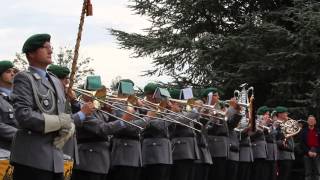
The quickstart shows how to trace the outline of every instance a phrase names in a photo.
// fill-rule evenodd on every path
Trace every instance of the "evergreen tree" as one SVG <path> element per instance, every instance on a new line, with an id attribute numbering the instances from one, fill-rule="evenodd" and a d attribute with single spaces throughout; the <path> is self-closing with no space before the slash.
<path id="1" fill-rule="evenodd" d="M 290 107 L 295 116 L 305 116 L 310 113 L 319 115 L 319 102 L 317 98 L 319 94 L 319 74 L 317 70 L 320 66 L 318 62 L 320 49 L 320 3 L 313 0 L 290 0 L 286 1 L 278 0 L 273 1 L 255 0 L 250 1 L 238 0 L 183 0 L 133 0 L 129 7 L 136 13 L 147 17 L 151 23 L 151 27 L 147 28 L 142 34 L 130 33 L 119 30 L 111 29 L 111 33 L 115 35 L 122 48 L 133 50 L 133 57 L 151 57 L 154 68 L 147 72 L 147 75 L 164 74 L 174 77 L 178 83 L 197 87 L 214 86 L 224 90 L 225 97 L 231 97 L 234 90 L 241 84 L 245 82 L 255 87 L 256 104 L 261 105 L 265 104 L 271 106 L 282 105 Z"/>

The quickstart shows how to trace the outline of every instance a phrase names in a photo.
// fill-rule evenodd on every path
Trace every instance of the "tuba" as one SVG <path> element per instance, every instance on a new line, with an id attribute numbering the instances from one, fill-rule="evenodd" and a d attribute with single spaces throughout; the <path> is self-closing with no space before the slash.
<path id="1" fill-rule="evenodd" d="M 240 85 L 241 91 L 237 90 L 234 91 L 234 97 L 236 98 L 238 105 L 239 103 L 242 107 L 240 113 L 242 116 L 241 121 L 240 119 L 239 125 L 237 129 L 239 131 L 241 131 L 251 126 L 252 126 L 253 122 L 249 122 L 253 119 L 254 119 L 253 110 L 253 106 L 254 88 L 252 87 L 247 88 L 248 84 L 246 83 Z M 249 118 L 247 118 L 247 111 L 249 114 Z M 250 99 L 249 97 L 250 91 L 251 93 Z"/>

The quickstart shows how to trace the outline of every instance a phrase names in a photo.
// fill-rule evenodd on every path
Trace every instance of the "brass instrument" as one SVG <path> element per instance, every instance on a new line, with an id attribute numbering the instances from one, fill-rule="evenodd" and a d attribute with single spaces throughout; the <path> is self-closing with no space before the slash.
<path id="1" fill-rule="evenodd" d="M 283 121 L 277 120 L 278 124 L 279 122 L 280 128 L 286 139 L 290 137 L 294 136 L 300 132 L 301 128 L 298 123 L 298 121 L 290 118 L 287 119 L 289 120 Z"/>
<path id="2" fill-rule="evenodd" d="M 106 96 L 105 93 L 100 93 L 105 90 L 101 89 L 99 93 L 98 91 L 100 90 L 97 91 L 95 95 L 94 95 L 89 91 L 88 91 L 81 89 L 76 89 L 74 90 L 83 94 L 88 95 L 95 99 L 96 104 L 105 104 L 110 106 L 114 108 L 125 112 L 133 116 L 143 120 L 145 121 L 146 120 L 137 115 L 128 112 L 114 105 L 124 105 L 130 107 L 156 112 L 158 114 L 172 115 L 172 113 L 159 112 L 159 111 L 154 109 L 142 107 L 137 106 L 135 102 L 139 98 L 135 96 L 131 95 L 127 98 L 120 98 L 113 96 Z M 153 117 L 146 115 L 139 114 L 141 115 L 141 116 L 158 119 L 182 125 L 183 126 L 187 127 L 194 130 L 198 132 L 202 132 L 201 131 L 193 127 L 180 122 L 171 118 L 167 117 L 163 118 Z M 140 127 L 135 124 L 132 123 L 124 120 L 112 114 L 107 112 L 100 109 L 99 111 L 101 111 L 113 117 L 123 121 L 142 130 L 144 129 Z M 158 106 L 160 105 L 155 104 Z"/>
<path id="3" fill-rule="evenodd" d="M 215 119 L 227 120 L 226 116 L 226 112 L 221 110 L 215 109 L 214 106 L 205 104 L 197 105 L 193 99 L 185 100 L 170 99 L 170 101 L 172 101 L 185 105 L 185 110 L 189 112 L 191 111 L 193 107 L 194 107 L 207 110 L 211 113 L 207 114 L 199 112 L 199 113 L 201 116 L 205 116 L 209 118 L 211 117 Z"/>
<path id="4" fill-rule="evenodd" d="M 234 91 L 234 96 L 236 99 L 238 104 L 242 106 L 243 107 L 240 112 L 240 113 L 242 116 L 241 121 L 240 119 L 239 126 L 234 130 L 240 131 L 240 132 L 247 128 L 251 127 L 256 124 L 255 123 L 251 121 L 254 120 L 253 109 L 253 101 L 254 91 L 253 93 L 254 88 L 252 87 L 246 88 L 248 84 L 246 83 L 240 85 L 241 91 L 237 90 Z M 248 112 L 249 117 L 247 119 L 247 117 L 246 113 Z M 249 99 L 249 92 L 251 92 L 251 96 Z"/>
<path id="5" fill-rule="evenodd" d="M 137 115 L 124 110 L 116 106 L 112 105 L 112 104 L 102 100 L 97 97 L 95 97 L 92 93 L 92 92 L 86 90 L 74 88 L 76 89 L 72 89 L 82 95 L 88 96 L 94 100 L 93 102 L 98 111 L 99 111 L 115 118 L 124 122 L 141 130 L 145 129 L 144 128 L 137 125 L 131 122 L 127 121 L 112 114 L 103 110 L 101 110 L 101 104 L 103 104 L 107 105 L 124 112 L 129 114 L 135 117 L 144 121 L 146 120 Z M 78 101 L 81 103 L 84 103 L 80 101 Z"/>
<path id="6" fill-rule="evenodd" d="M 272 128 L 265 125 L 264 125 L 262 121 L 263 121 L 263 116 L 262 115 L 258 115 L 257 118 L 256 124 L 256 128 L 261 130 L 264 131 L 262 130 L 267 130 L 269 134 L 271 132 Z"/>

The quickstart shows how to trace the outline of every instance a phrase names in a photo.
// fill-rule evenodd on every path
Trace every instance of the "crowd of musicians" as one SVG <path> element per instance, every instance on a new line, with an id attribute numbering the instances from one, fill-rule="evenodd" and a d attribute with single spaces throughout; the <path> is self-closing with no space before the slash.
<path id="1" fill-rule="evenodd" d="M 65 67 L 51 64 L 52 48 L 50 42 L 50 34 L 37 34 L 28 38 L 25 42 L 22 49 L 26 56 L 29 63 L 29 70 L 17 72 L 12 62 L 4 60 L 0 62 L 0 111 L 0 149 L 10 151 L 10 162 L 13 167 L 13 180 L 29 179 L 38 180 L 64 180 L 63 174 L 65 157 L 70 157 L 74 162 L 71 179 L 76 180 L 256 180 L 289 180 L 292 164 L 295 159 L 293 136 L 286 136 L 280 127 L 281 123 L 288 120 L 288 108 L 281 106 L 270 108 L 263 106 L 257 109 L 255 128 L 251 126 L 239 129 L 239 124 L 244 115 L 240 112 L 244 107 L 239 104 L 236 99 L 232 98 L 226 107 L 219 99 L 219 92 L 214 88 L 206 88 L 198 99 L 194 98 L 193 106 L 187 110 L 186 105 L 173 99 L 179 99 L 180 91 L 176 89 L 169 90 L 170 95 L 157 97 L 154 92 L 160 87 L 154 83 L 148 83 L 144 88 L 144 99 L 135 99 L 135 104 L 122 101 L 130 96 L 119 89 L 118 97 L 110 98 L 102 98 L 106 103 L 101 102 L 97 108 L 96 96 L 91 96 L 88 90 L 89 82 L 76 92 L 68 90 L 69 76 L 70 70 Z M 318 130 L 304 129 L 306 157 L 309 165 L 305 179 L 319 179 L 319 166 L 316 160 L 319 147 Z M 309 127 L 314 126 L 316 121 L 314 116 L 310 116 L 308 120 Z M 135 86 L 133 82 L 129 79 L 118 82 L 119 87 L 123 81 L 127 85 Z"/>

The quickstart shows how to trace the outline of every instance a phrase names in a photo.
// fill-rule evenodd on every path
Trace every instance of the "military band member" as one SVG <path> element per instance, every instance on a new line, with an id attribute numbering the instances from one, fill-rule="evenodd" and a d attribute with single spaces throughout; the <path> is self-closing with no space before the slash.
<path id="1" fill-rule="evenodd" d="M 15 112 L 15 116 L 18 122 L 20 127 L 15 136 L 11 151 L 11 162 L 14 166 L 13 179 L 17 180 L 21 179 L 48 180 L 63 180 L 64 163 L 63 154 L 61 148 L 66 140 L 70 138 L 74 132 L 74 125 L 70 114 L 65 114 L 65 94 L 60 82 L 53 74 L 46 72 L 47 66 L 52 63 L 51 57 L 52 53 L 52 48 L 50 42 L 50 35 L 46 34 L 37 34 L 28 38 L 24 44 L 22 50 L 26 55 L 29 65 L 28 70 L 17 74 L 14 80 L 14 85 L 12 94 Z"/>
<path id="2" fill-rule="evenodd" d="M 292 167 L 292 164 L 295 159 L 294 150 L 294 141 L 292 137 L 290 137 L 286 138 L 284 134 L 278 126 L 277 141 L 279 155 L 278 168 L 278 180 L 286 180 L 290 179 L 290 175 Z M 284 122 L 288 120 L 288 111 L 287 107 L 279 106 L 275 108 L 276 113 L 277 121 L 282 122 Z"/>
<path id="3" fill-rule="evenodd" d="M 246 128 L 240 132 L 240 148 L 238 173 L 238 180 L 247 180 L 249 176 L 250 178 L 251 176 L 252 170 L 253 156 L 251 140 L 250 138 L 251 132 L 249 128 Z"/>
<path id="4" fill-rule="evenodd" d="M 6 150 L 10 150 L 11 148 L 11 144 L 17 130 L 18 124 L 14 116 L 14 112 L 10 96 L 12 92 L 13 83 L 13 79 L 16 73 L 14 67 L 13 63 L 9 61 L 3 60 L 4 61 L 0 61 L 0 148 L 2 148 Z"/>
<path id="5" fill-rule="evenodd" d="M 208 142 L 210 153 L 211 154 L 213 163 L 210 169 L 209 174 L 209 179 L 225 180 L 226 175 L 227 157 L 229 152 L 228 133 L 228 126 L 226 121 L 221 119 L 214 119 L 209 121 L 206 125 L 207 130 L 208 128 Z M 207 88 L 203 94 L 204 99 L 206 100 L 205 103 L 214 107 L 214 109 L 219 110 L 221 111 L 223 107 L 221 105 L 219 102 L 219 94 L 217 89 L 215 88 Z"/>
<path id="6" fill-rule="evenodd" d="M 239 153 L 240 149 L 239 144 L 239 136 L 240 136 L 238 131 L 235 131 L 235 128 L 239 126 L 238 125 L 242 117 L 240 113 L 240 107 L 234 102 L 230 103 L 230 107 L 228 109 L 226 113 L 227 120 L 229 132 L 229 138 L 228 136 L 229 142 L 229 151 L 227 163 L 227 170 L 226 179 L 229 180 L 237 180 L 237 176 L 239 163 Z"/>
<path id="7" fill-rule="evenodd" d="M 126 124 L 124 128 L 119 131 L 114 133 L 112 140 L 111 161 L 111 167 L 112 165 L 111 173 L 112 179 L 115 180 L 129 179 L 132 180 L 139 180 L 141 176 L 142 158 L 141 149 L 140 134 L 140 130 L 136 127 Z M 118 110 L 114 110 L 115 114 L 119 117 L 125 120 L 140 126 L 141 127 L 145 125 L 145 122 L 141 119 L 140 119 L 122 111 Z M 128 102 L 122 106 L 118 106 L 122 109 L 134 114 L 138 112 L 138 109 L 134 109 L 133 107 L 128 106 L 129 102 Z M 123 94 L 120 90 L 118 93 L 118 97 L 124 98 L 128 98 L 129 94 Z M 130 83 L 134 86 L 133 80 L 126 79 L 128 80 L 119 80 L 121 81 Z"/>
<path id="8" fill-rule="evenodd" d="M 252 148 L 254 161 L 253 164 L 252 175 L 252 179 L 254 179 L 269 180 L 265 177 L 267 177 L 266 168 L 267 149 L 267 145 L 264 133 L 266 129 L 264 128 L 265 124 L 263 121 L 266 120 L 262 118 L 268 118 L 269 116 L 269 109 L 267 106 L 263 106 L 258 108 L 257 112 L 257 116 L 258 116 L 255 130 L 251 136 Z"/>
<path id="9" fill-rule="evenodd" d="M 63 90 L 66 94 L 66 100 L 67 100 L 65 104 L 66 110 L 66 112 L 71 113 L 77 113 L 77 114 L 81 120 L 85 120 L 86 116 L 91 116 L 94 110 L 94 105 L 90 102 L 81 106 L 79 102 L 77 101 L 76 100 L 76 96 L 73 90 L 70 95 L 69 93 L 68 95 L 69 79 L 70 70 L 66 67 L 58 65 L 51 64 L 47 69 L 47 71 L 52 73 L 57 76 L 61 83 L 63 88 Z M 66 142 L 66 143 L 63 148 L 63 152 L 67 155 L 66 159 L 70 159 L 70 158 L 77 164 L 79 163 L 78 150 L 77 145 L 76 134 L 74 134 L 73 138 L 70 138 L 70 140 Z"/>
<path id="10" fill-rule="evenodd" d="M 265 111 L 262 115 L 262 119 L 261 124 L 270 129 L 264 129 L 265 138 L 267 143 L 267 157 L 265 163 L 264 170 L 265 168 L 265 179 L 275 180 L 276 178 L 276 174 L 277 170 L 276 167 L 276 163 L 278 159 L 278 149 L 276 141 L 276 136 L 277 132 L 272 118 L 270 118 L 270 114 L 267 112 L 270 112 L 270 107 L 269 109 L 268 107 L 269 111 Z"/>
<path id="11" fill-rule="evenodd" d="M 193 180 L 207 180 L 208 178 L 210 167 L 212 164 L 212 160 L 207 139 L 208 133 L 206 128 L 200 127 L 196 124 L 195 127 L 199 127 L 197 129 L 201 130 L 201 133 L 196 133 L 196 137 L 198 145 L 200 158 L 194 161 L 194 176 Z M 197 106 L 193 107 L 192 112 L 200 115 L 198 122 L 205 124 L 207 123 L 207 117 L 202 117 L 199 113 L 201 112 L 201 108 L 203 105 L 203 101 L 201 100 L 195 100 L 194 104 Z"/>
<path id="12" fill-rule="evenodd" d="M 171 134 L 173 150 L 172 154 L 173 158 L 173 165 L 171 171 L 171 179 L 180 180 L 185 180 L 189 179 L 192 180 L 194 171 L 193 172 L 194 165 L 194 161 L 200 159 L 198 144 L 196 138 L 196 132 L 190 128 L 177 124 L 172 124 L 172 129 Z M 178 114 L 184 115 L 179 117 L 180 116 L 172 116 L 172 118 L 184 124 L 188 125 L 192 127 L 195 125 L 190 120 L 183 117 L 185 116 L 191 119 L 198 120 L 199 114 L 192 112 L 182 112 L 182 108 L 179 103 L 174 101 L 170 101 L 170 110 Z M 175 99 L 179 99 L 180 90 L 176 89 L 170 89 L 170 94 L 171 98 Z"/>
<path id="13" fill-rule="evenodd" d="M 154 112 L 148 111 L 146 115 L 154 116 L 154 118 L 150 117 L 146 119 L 148 119 L 146 127 L 142 134 L 142 147 L 143 175 L 143 180 L 170 180 L 170 169 L 173 162 L 172 157 L 172 148 L 170 139 L 169 128 L 170 122 L 164 121 L 160 119 Z M 153 95 L 158 85 L 148 83 L 144 89 L 147 97 L 148 101 L 152 102 L 156 102 L 159 100 L 154 99 Z M 160 118 L 165 118 L 164 116 Z"/>
<path id="14" fill-rule="evenodd" d="M 86 117 L 86 120 L 76 124 L 77 130 L 77 137 L 79 153 L 79 159 L 80 163 L 77 165 L 75 165 L 72 175 L 72 180 L 105 180 L 109 172 L 110 166 L 110 135 L 120 130 L 124 127 L 124 123 L 118 120 L 111 122 L 109 120 L 109 116 L 104 113 L 97 110 L 93 112 L 92 116 Z M 82 94 L 82 101 L 86 103 L 93 102 L 93 98 L 90 96 Z"/>

